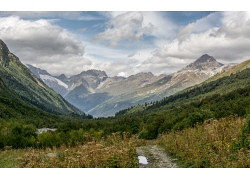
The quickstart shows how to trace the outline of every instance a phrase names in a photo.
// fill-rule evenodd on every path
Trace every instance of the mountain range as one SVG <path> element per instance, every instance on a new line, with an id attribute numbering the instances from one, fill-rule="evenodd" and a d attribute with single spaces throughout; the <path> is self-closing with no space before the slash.
<path id="1" fill-rule="evenodd" d="M 103 117 L 112 116 L 121 110 L 140 104 L 148 103 L 162 99 L 186 88 L 201 83 L 214 75 L 227 69 L 235 65 L 236 64 L 231 64 L 225 65 L 217 61 L 214 57 L 204 54 L 192 63 L 188 65 L 184 68 L 172 74 L 162 74 L 157 76 L 149 72 L 143 72 L 127 77 L 116 76 L 112 77 L 108 76 L 105 71 L 97 70 L 90 70 L 84 71 L 79 74 L 68 77 L 66 75 L 62 74 L 58 76 L 53 76 L 46 71 L 28 64 L 27 66 L 30 70 L 34 74 L 50 87 L 65 98 L 69 102 L 81 110 L 96 117 Z"/>

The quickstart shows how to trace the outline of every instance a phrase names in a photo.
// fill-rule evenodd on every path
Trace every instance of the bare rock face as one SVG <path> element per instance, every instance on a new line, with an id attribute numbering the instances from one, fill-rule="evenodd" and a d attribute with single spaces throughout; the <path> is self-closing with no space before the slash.
<path id="1" fill-rule="evenodd" d="M 66 76 L 65 74 L 60 74 L 62 75 L 56 76 L 54 77 L 56 78 L 67 84 L 69 80 Z"/>
<path id="2" fill-rule="evenodd" d="M 173 94 L 188 87 L 201 83 L 217 73 L 228 68 L 230 66 L 226 66 L 218 62 L 211 56 L 204 54 L 195 61 L 184 68 L 175 73 L 156 76 L 150 72 L 143 72 L 130 76 L 126 78 L 117 76 L 111 77 L 107 76 L 106 72 L 98 70 L 93 70 L 84 71 L 79 74 L 69 77 L 67 77 L 63 74 L 59 76 L 53 76 L 68 86 L 65 94 L 60 93 L 61 91 L 53 86 L 47 81 L 44 80 L 44 82 L 59 93 L 63 95 L 69 102 L 85 112 L 86 112 L 97 117 L 104 116 L 112 116 L 119 111 L 130 107 L 139 104 L 149 103 L 153 101 L 159 100 L 165 97 Z"/>
<path id="3" fill-rule="evenodd" d="M 0 39 L 0 62 L 3 66 L 7 66 L 9 64 L 9 60 L 8 55 L 10 53 L 8 48 L 6 44 Z"/>
<path id="4" fill-rule="evenodd" d="M 91 91 L 96 88 L 97 88 L 99 84 L 108 78 L 107 74 L 103 71 L 97 70 L 87 70 L 89 71 L 84 71 L 77 75 L 71 76 L 69 79 L 69 85 L 70 89 L 74 89 L 75 87 L 80 85 L 82 84 Z"/>

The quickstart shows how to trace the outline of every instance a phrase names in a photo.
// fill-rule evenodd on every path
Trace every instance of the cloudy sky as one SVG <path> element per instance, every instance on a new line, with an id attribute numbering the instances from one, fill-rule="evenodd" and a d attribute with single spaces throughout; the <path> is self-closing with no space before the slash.
<path id="1" fill-rule="evenodd" d="M 62 74 L 71 75 L 79 73 L 84 70 L 93 69 L 105 70 L 108 75 L 113 76 L 117 75 L 126 76 L 140 72 L 152 72 L 157 75 L 164 73 L 171 73 L 180 69 L 196 59 L 204 53 L 210 54 L 223 63 L 231 63 L 240 62 L 250 58 L 250 12 L 0 12 L 0 39 L 6 42 L 10 50 L 18 56 L 23 63 L 33 65 L 45 69 L 52 74 Z"/>

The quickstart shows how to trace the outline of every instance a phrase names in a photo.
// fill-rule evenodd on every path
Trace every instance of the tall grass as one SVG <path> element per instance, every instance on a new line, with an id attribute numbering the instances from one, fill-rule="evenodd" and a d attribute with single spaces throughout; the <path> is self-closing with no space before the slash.
<path id="1" fill-rule="evenodd" d="M 145 140 L 139 140 L 127 134 L 123 134 L 123 137 L 119 134 L 113 134 L 104 139 L 91 141 L 85 144 L 80 144 L 73 147 L 68 147 L 64 146 L 52 148 L 42 149 L 37 149 L 29 148 L 21 150 L 6 150 L 0 154 L 0 158 L 8 154 L 11 154 L 10 158 L 13 162 L 13 154 L 18 153 L 15 160 L 18 164 L 18 167 L 30 167 L 43 168 L 56 167 L 85 168 L 91 168 L 95 167 L 104 168 L 110 168 L 114 167 L 127 168 L 138 167 L 138 161 L 136 152 L 135 147 L 138 146 L 145 145 Z"/>
<path id="2" fill-rule="evenodd" d="M 246 119 L 235 117 L 230 117 L 217 120 L 212 120 L 212 119 L 205 121 L 205 123 L 197 126 L 193 128 L 188 128 L 181 131 L 175 132 L 171 132 L 167 134 L 162 135 L 159 139 L 159 144 L 164 147 L 167 153 L 172 156 L 176 158 L 180 166 L 187 167 L 250 167 L 250 152 L 249 148 L 243 146 L 239 148 L 239 144 L 242 140 L 242 130 L 246 123 Z M 249 133 L 246 137 L 249 138 Z"/>

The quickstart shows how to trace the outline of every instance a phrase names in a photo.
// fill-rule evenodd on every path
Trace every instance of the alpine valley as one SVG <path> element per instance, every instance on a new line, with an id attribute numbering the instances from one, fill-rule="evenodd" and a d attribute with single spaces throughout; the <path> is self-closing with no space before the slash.
<path id="1" fill-rule="evenodd" d="M 30 11 L 24 12 L 12 11 L 0 12 L 0 168 L 250 168 L 250 12 L 195 11 L 189 12 L 180 11 L 96 12 Z M 103 179 L 103 173 L 90 173 L 90 179 L 95 175 Z M 8 173 L 1 179 L 6 179 L 13 174 L 19 177 L 20 173 Z M 242 173 L 237 173 L 237 179 L 248 179 L 245 177 L 241 178 Z M 153 174 L 153 178 L 158 179 L 157 174 Z M 27 180 L 29 173 L 24 173 Z M 139 179 L 144 179 L 142 172 Z M 228 179 L 225 175 L 221 173 L 224 179 Z M 195 177 L 193 172 L 191 179 Z"/>

